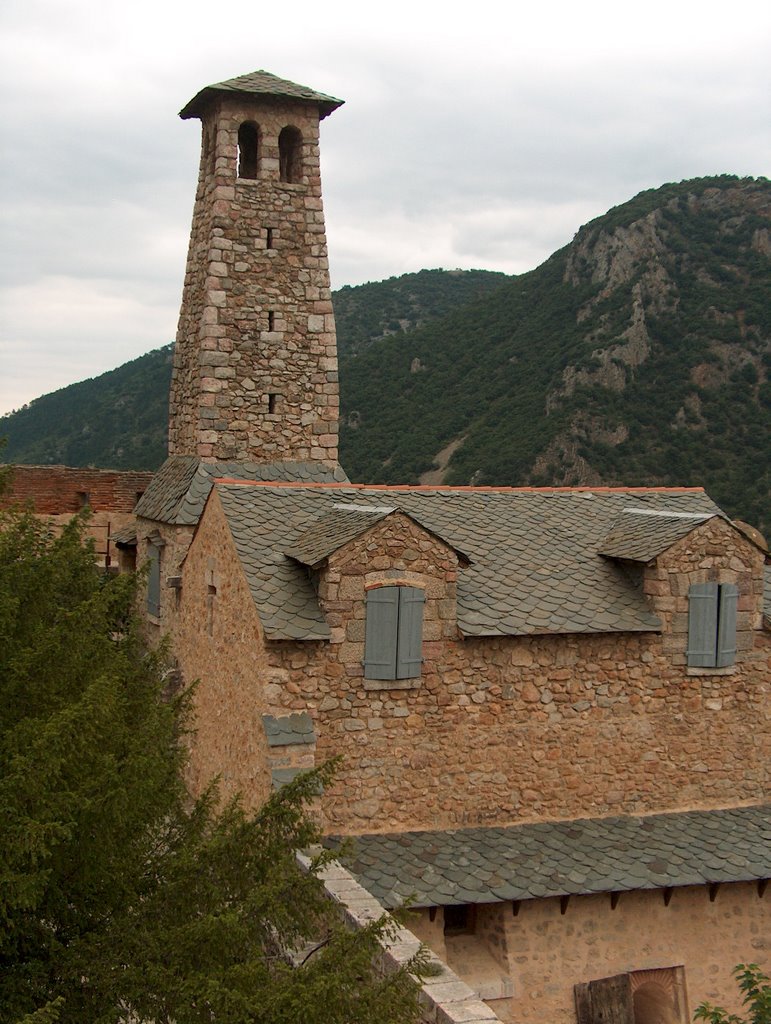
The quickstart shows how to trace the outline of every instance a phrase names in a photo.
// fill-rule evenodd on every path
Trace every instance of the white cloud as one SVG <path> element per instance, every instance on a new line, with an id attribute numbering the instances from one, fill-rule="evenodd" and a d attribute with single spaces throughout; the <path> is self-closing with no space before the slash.
<path id="1" fill-rule="evenodd" d="M 536 265 L 570 239 L 581 223 L 642 190 L 681 178 L 715 173 L 764 174 L 771 165 L 768 97 L 771 92 L 771 7 L 760 0 L 738 0 L 729 11 L 712 0 L 651 0 L 643 9 L 604 0 L 508 5 L 480 0 L 472 8 L 397 0 L 386 9 L 347 0 L 332 0 L 323 7 L 300 0 L 288 8 L 233 0 L 217 18 L 207 0 L 136 0 L 129 6 L 117 0 L 6 0 L 0 13 L 0 116 L 4 125 L 4 159 L 0 171 L 0 286 L 3 296 L 0 411 L 163 344 L 174 335 L 197 171 L 198 125 L 175 118 L 180 107 L 203 85 L 261 67 L 347 99 L 346 105 L 322 125 L 322 163 L 333 286 L 434 266 L 483 267 L 517 273 Z"/>

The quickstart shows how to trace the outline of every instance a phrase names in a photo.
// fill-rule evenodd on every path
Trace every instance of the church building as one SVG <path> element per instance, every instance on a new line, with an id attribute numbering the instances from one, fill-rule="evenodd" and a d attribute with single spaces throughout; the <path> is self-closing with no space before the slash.
<path id="1" fill-rule="evenodd" d="M 197 679 L 190 782 L 199 791 L 215 774 L 251 808 L 303 770 L 340 756 L 340 770 L 317 804 L 329 845 L 355 837 L 344 872 L 384 908 L 413 902 L 412 931 L 448 966 L 425 1020 L 522 1024 L 685 1024 L 702 999 L 739 1011 L 732 967 L 754 961 L 771 971 L 771 816 L 769 812 L 771 585 L 768 549 L 759 533 L 728 518 L 700 488 L 563 488 L 368 486 L 349 481 L 338 461 L 338 376 L 320 177 L 319 125 L 342 101 L 261 71 L 204 88 L 180 112 L 202 122 L 201 159 L 171 388 L 169 457 L 137 503 L 136 561 L 149 564 L 146 627 L 154 637 L 169 635 L 182 686 Z"/>

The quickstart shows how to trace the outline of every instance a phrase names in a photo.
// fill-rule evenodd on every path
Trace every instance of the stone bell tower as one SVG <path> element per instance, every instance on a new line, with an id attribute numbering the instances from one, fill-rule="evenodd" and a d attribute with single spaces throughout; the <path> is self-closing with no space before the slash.
<path id="1" fill-rule="evenodd" d="M 219 460 L 260 462 L 317 460 L 322 464 L 337 465 L 339 405 L 335 327 L 331 301 L 319 165 L 319 122 L 343 102 L 260 71 L 204 88 L 179 113 L 183 119 L 198 117 L 202 123 L 202 152 L 171 383 L 169 455 L 196 455 L 207 461 Z"/>

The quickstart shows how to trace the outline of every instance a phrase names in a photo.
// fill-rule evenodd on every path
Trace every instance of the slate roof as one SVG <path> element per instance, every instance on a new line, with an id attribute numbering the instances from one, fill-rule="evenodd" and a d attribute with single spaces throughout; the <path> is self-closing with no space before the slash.
<path id="1" fill-rule="evenodd" d="M 606 556 L 637 561 L 645 563 L 651 561 L 677 541 L 688 535 L 696 526 L 710 519 L 710 515 L 691 513 L 678 513 L 631 509 L 625 509 L 603 541 L 599 553 Z"/>
<path id="2" fill-rule="evenodd" d="M 262 69 L 232 79 L 210 85 L 198 92 L 194 98 L 190 100 L 180 112 L 179 116 L 184 119 L 200 116 L 206 104 L 219 93 L 241 93 L 303 100 L 317 104 L 322 119 L 342 105 L 344 101 L 316 91 L 308 87 L 282 79 Z"/>
<path id="3" fill-rule="evenodd" d="M 458 584 L 458 625 L 464 635 L 482 636 L 658 630 L 660 623 L 650 610 L 636 580 L 623 565 L 599 555 L 600 546 L 623 511 L 629 507 L 703 513 L 707 517 L 721 512 L 702 490 L 513 489 L 503 488 L 385 488 L 354 486 L 281 486 L 217 483 L 217 490 L 249 585 L 268 639 L 324 639 L 330 635 L 306 569 L 287 555 L 316 532 L 322 536 L 335 505 L 396 506 L 468 558 L 472 564 L 460 570 Z"/>
<path id="4" fill-rule="evenodd" d="M 137 541 L 137 533 L 135 525 L 131 524 L 111 534 L 110 539 L 117 547 L 128 547 L 136 545 Z"/>
<path id="5" fill-rule="evenodd" d="M 225 478 L 245 480 L 312 483 L 333 482 L 347 482 L 347 477 L 341 467 L 334 470 L 314 462 L 298 462 L 280 461 L 272 463 L 236 462 L 217 461 L 210 463 L 204 462 L 197 456 L 178 455 L 168 457 L 153 478 L 134 510 L 137 516 L 164 523 L 195 526 L 198 522 L 215 478 Z"/>
<path id="6" fill-rule="evenodd" d="M 377 506 L 368 508 L 350 504 L 335 504 L 330 511 L 324 513 L 312 522 L 308 529 L 299 536 L 292 547 L 285 550 L 288 556 L 308 566 L 316 565 L 335 551 L 391 514 L 395 509 L 389 506 Z"/>
<path id="7" fill-rule="evenodd" d="M 640 817 L 613 817 L 516 825 L 508 827 L 363 835 L 353 838 L 353 852 L 343 862 L 365 888 L 390 909 L 410 898 L 416 907 L 523 900 L 543 897 L 637 890 L 768 879 L 771 874 L 771 804 L 719 810 L 678 812 Z M 334 848 L 341 840 L 332 836 L 324 842 Z"/>

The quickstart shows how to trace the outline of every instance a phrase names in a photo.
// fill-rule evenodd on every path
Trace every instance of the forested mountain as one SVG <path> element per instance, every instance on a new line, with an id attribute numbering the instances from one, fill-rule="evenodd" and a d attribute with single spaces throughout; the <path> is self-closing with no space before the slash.
<path id="1" fill-rule="evenodd" d="M 581 228 L 572 242 L 532 272 L 513 278 L 476 272 L 432 271 L 341 290 L 334 295 L 339 334 L 342 404 L 341 461 L 352 479 L 361 481 L 517 484 L 632 484 L 703 485 L 725 509 L 769 531 L 771 515 L 771 181 L 723 176 L 683 182 L 643 193 Z M 163 457 L 169 349 L 162 349 L 101 377 L 42 398 L 0 422 L 0 432 L 9 436 L 9 459 L 151 469 Z M 68 437 L 64 423 L 76 424 Z"/>
<path id="2" fill-rule="evenodd" d="M 57 464 L 103 468 L 143 470 L 156 469 L 166 456 L 167 438 L 168 397 L 171 372 L 172 346 L 167 345 L 97 377 L 83 381 L 42 396 L 21 409 L 0 418 L 0 438 L 5 437 L 8 443 L 1 457 L 11 462 L 32 465 Z"/>
<path id="3" fill-rule="evenodd" d="M 341 458 L 351 478 L 377 482 L 429 482 L 549 485 L 556 484 L 703 485 L 725 508 L 767 530 L 771 522 L 771 181 L 723 177 L 685 182 L 646 192 L 581 228 L 572 242 L 535 270 L 510 281 L 490 297 L 418 329 L 379 342 L 341 364 L 345 411 Z"/>
<path id="4" fill-rule="evenodd" d="M 119 469 L 156 470 L 167 454 L 168 398 L 173 346 L 169 344 L 104 374 L 42 396 L 21 409 L 0 418 L 0 436 L 8 439 L 3 457 L 13 462 L 36 465 L 59 464 Z M 342 288 L 333 295 L 337 326 L 338 345 L 341 356 L 364 349 L 374 341 L 420 325 L 493 291 L 509 279 L 505 274 L 483 271 L 457 271 L 425 270 L 380 282 Z"/>

